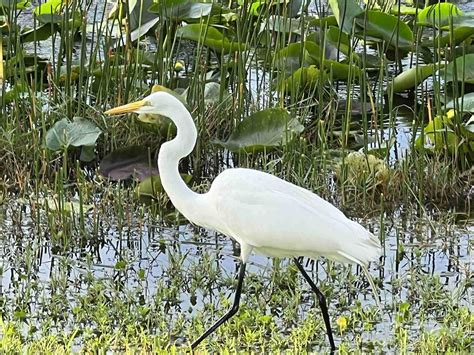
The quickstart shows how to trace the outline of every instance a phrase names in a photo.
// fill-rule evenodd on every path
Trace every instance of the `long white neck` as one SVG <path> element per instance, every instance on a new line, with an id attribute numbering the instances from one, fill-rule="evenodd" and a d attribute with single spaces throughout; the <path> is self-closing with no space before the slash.
<path id="1" fill-rule="evenodd" d="M 179 173 L 178 167 L 180 159 L 190 154 L 194 148 L 197 138 L 197 131 L 191 115 L 180 101 L 173 98 L 173 108 L 164 114 L 174 122 L 177 128 L 177 136 L 172 140 L 163 144 L 160 149 L 158 157 L 158 165 L 160 177 L 163 187 L 174 205 L 186 218 L 192 220 L 193 212 L 196 208 L 196 203 L 200 195 L 192 191 L 186 184 Z"/>

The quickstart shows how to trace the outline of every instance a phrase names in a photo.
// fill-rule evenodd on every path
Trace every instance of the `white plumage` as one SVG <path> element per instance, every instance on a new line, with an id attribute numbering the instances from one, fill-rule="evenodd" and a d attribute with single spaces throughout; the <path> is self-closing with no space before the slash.
<path id="1" fill-rule="evenodd" d="M 227 169 L 214 180 L 208 193 L 200 196 L 213 211 L 206 220 L 191 220 L 197 224 L 213 229 L 233 238 L 242 245 L 248 245 L 247 249 L 252 249 L 256 252 L 275 257 L 283 257 L 306 256 L 312 258 L 324 256 L 332 260 L 366 265 L 370 261 L 376 260 L 380 256 L 381 250 L 379 240 L 359 224 L 346 218 L 344 214 L 334 206 L 317 195 L 307 190 L 266 173 L 250 169 Z M 248 255 L 242 255 L 243 261 L 247 261 Z"/>
<path id="2" fill-rule="evenodd" d="M 237 312 L 245 270 L 245 266 L 252 251 L 275 257 L 295 257 L 306 256 L 312 258 L 323 256 L 336 261 L 360 264 L 375 292 L 375 286 L 366 267 L 368 262 L 377 260 L 381 254 L 381 245 L 377 238 L 358 223 L 350 220 L 338 209 L 312 192 L 266 173 L 250 169 L 228 169 L 216 177 L 207 193 L 199 194 L 192 191 L 183 181 L 178 170 L 179 160 L 191 153 L 196 142 L 197 132 L 191 116 L 182 103 L 171 94 L 161 91 L 149 95 L 143 100 L 107 111 L 108 115 L 129 112 L 158 114 L 169 117 L 177 127 L 177 136 L 171 141 L 165 143 L 161 146 L 158 159 L 158 165 L 162 184 L 175 207 L 189 220 L 195 224 L 214 230 L 233 238 L 240 244 L 242 264 L 234 304 L 230 311 L 191 345 L 193 349 L 219 326 Z M 299 262 L 295 260 L 300 270 L 318 296 L 332 349 L 335 349 L 326 303 L 323 295 L 310 279 Z M 375 300 L 381 309 L 378 297 Z"/>

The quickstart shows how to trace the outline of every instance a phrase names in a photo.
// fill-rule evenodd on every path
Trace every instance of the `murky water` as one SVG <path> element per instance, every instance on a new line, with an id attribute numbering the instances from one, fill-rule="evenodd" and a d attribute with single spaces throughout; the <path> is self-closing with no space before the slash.
<path id="1" fill-rule="evenodd" d="M 223 293 L 231 297 L 233 293 L 232 281 L 238 265 L 238 246 L 229 238 L 185 224 L 167 226 L 155 218 L 131 206 L 125 207 L 125 220 L 113 215 L 96 217 L 91 211 L 86 218 L 87 233 L 71 235 L 69 245 L 63 250 L 53 241 L 45 222 L 46 213 L 36 206 L 33 210 L 28 205 L 9 200 L 0 207 L 0 313 L 4 321 L 14 318 L 19 309 L 25 310 L 28 324 L 40 324 L 58 293 L 68 301 L 63 306 L 66 313 L 61 321 L 56 322 L 57 330 L 70 329 L 76 325 L 70 311 L 81 305 L 75 301 L 91 287 L 90 277 L 96 282 L 100 280 L 118 296 L 141 295 L 136 301 L 148 304 L 161 297 L 163 289 L 175 284 L 174 279 L 179 279 L 178 287 L 172 297 L 166 301 L 171 322 L 181 316 L 191 318 L 206 305 L 213 304 L 219 309 L 219 295 Z M 371 273 L 380 283 L 382 300 L 386 313 L 375 329 L 364 333 L 364 338 L 383 341 L 393 329 L 393 317 L 400 302 L 410 302 L 415 318 L 423 311 L 424 322 L 434 328 L 439 326 L 436 316 L 430 317 L 423 308 L 427 301 L 417 287 L 430 287 L 430 281 L 439 279 L 442 287 L 456 299 L 455 303 L 472 307 L 472 300 L 466 286 L 472 276 L 472 236 L 474 232 L 473 220 L 456 224 L 452 215 L 445 213 L 441 220 L 428 216 L 419 219 L 413 212 L 395 211 L 384 218 L 384 256 L 379 264 L 371 264 Z M 366 281 L 355 266 L 348 266 L 318 260 L 308 265 L 315 280 L 329 288 L 330 313 L 333 321 L 358 300 L 364 307 L 374 307 L 374 300 Z M 251 258 L 247 276 L 256 275 L 266 287 L 259 295 L 244 287 L 244 302 L 255 303 L 254 297 L 271 297 L 274 260 L 254 254 Z M 216 276 L 197 285 L 195 275 L 202 273 L 202 266 L 213 269 Z M 380 217 L 359 221 L 380 236 Z M 302 318 L 314 305 L 310 298 L 302 306 Z M 300 280 L 299 288 L 310 294 L 309 287 Z M 419 326 L 415 321 L 412 332 L 417 332 Z M 283 260 L 281 267 L 290 261 Z M 117 266 L 120 260 L 124 266 Z M 354 277 L 353 282 L 346 282 Z"/>

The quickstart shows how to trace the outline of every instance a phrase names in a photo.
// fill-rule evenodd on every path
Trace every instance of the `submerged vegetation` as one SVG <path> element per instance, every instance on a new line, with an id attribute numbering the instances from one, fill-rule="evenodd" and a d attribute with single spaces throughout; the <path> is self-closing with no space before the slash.
<path id="1" fill-rule="evenodd" d="M 229 292 L 233 291 L 238 245 L 220 235 L 191 226 L 173 208 L 161 186 L 155 157 L 160 144 L 176 132 L 168 117 L 141 115 L 131 120 L 106 118 L 102 111 L 159 90 L 168 90 L 185 102 L 195 120 L 199 133 L 197 148 L 180 166 L 184 179 L 197 191 L 206 191 L 211 180 L 226 167 L 241 166 L 266 171 L 318 193 L 379 236 L 385 251 L 380 263 L 370 268 L 381 289 L 385 314 L 380 316 L 360 270 L 324 260 L 308 261 L 306 266 L 328 299 L 333 329 L 340 352 L 470 352 L 473 342 L 471 249 L 474 143 L 474 10 L 446 2 L 405 4 L 396 1 L 360 2 L 354 0 L 306 1 L 223 1 L 205 2 L 182 0 L 119 2 L 112 7 L 103 2 L 50 0 L 36 6 L 26 1 L 0 0 L 0 281 L 0 349 L 5 352 L 101 351 L 134 352 L 184 352 L 191 341 L 227 309 Z M 200 347 L 201 351 L 327 351 L 323 320 L 312 294 L 289 261 L 252 256 L 241 311 Z"/>

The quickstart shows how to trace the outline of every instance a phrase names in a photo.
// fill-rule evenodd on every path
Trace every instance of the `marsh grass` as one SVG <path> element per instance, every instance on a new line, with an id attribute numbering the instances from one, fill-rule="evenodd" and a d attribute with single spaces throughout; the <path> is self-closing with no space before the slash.
<path id="1" fill-rule="evenodd" d="M 158 149 L 157 139 L 133 118 L 104 118 L 103 110 L 142 97 L 153 83 L 175 88 L 186 82 L 188 98 L 199 132 L 199 142 L 193 154 L 182 162 L 182 170 L 192 173 L 194 189 L 205 192 L 211 180 L 223 169 L 234 166 L 249 167 L 267 171 L 320 194 L 380 236 L 385 250 L 384 266 L 372 268 L 378 283 L 384 290 L 386 311 L 393 319 L 379 318 L 364 279 L 357 269 L 325 261 L 313 261 L 306 265 L 328 298 L 341 354 L 356 351 L 395 351 L 399 352 L 470 351 L 473 321 L 465 300 L 471 271 L 463 269 L 472 246 L 467 245 L 469 226 L 455 226 L 456 213 L 469 215 L 472 174 L 452 157 L 441 154 L 430 156 L 415 152 L 415 139 L 428 118 L 423 106 L 431 95 L 438 108 L 444 94 L 435 76 L 431 89 L 418 88 L 413 100 L 408 148 L 394 160 L 389 149 L 380 157 L 388 166 L 387 184 L 373 187 L 369 175 L 362 185 L 350 181 L 346 157 L 354 147 L 350 131 L 359 130 L 364 151 L 370 151 L 372 139 L 378 149 L 399 130 L 398 106 L 393 97 L 384 97 L 383 87 L 395 73 L 383 68 L 359 79 L 351 74 L 348 82 L 325 85 L 321 79 L 312 89 L 278 90 L 287 76 L 267 66 L 293 35 L 270 30 L 273 20 L 268 10 L 256 18 L 244 11 L 237 18 L 235 38 L 253 46 L 265 39 L 267 45 L 257 50 L 225 55 L 176 37 L 176 23 L 159 22 L 152 42 L 126 43 L 127 32 L 117 42 L 101 8 L 73 1 L 71 9 L 89 7 L 89 18 L 80 27 L 81 35 L 65 21 L 62 32 L 52 36 L 50 58 L 42 64 L 36 55 L 41 48 L 33 45 L 34 63 L 39 70 L 30 71 L 20 40 L 11 34 L 4 48 L 6 80 L 0 106 L 0 221 L 2 251 L 1 278 L 6 290 L 0 294 L 0 347 L 3 352 L 48 353 L 74 352 L 178 353 L 228 307 L 239 246 L 225 238 L 179 222 L 164 194 L 150 208 L 139 204 L 133 191 L 134 183 L 111 183 L 97 173 L 98 160 L 119 146 L 142 144 Z M 260 351 L 287 351 L 297 353 L 317 349 L 325 351 L 324 325 L 313 297 L 290 262 L 262 258 L 254 261 L 246 282 L 245 304 L 233 321 L 225 324 L 207 343 L 209 352 Z M 227 138 L 241 118 L 259 109 L 277 106 L 288 108 L 307 127 L 300 137 L 273 151 L 256 154 L 233 154 L 211 143 L 214 138 Z M 80 152 L 72 147 L 56 153 L 45 148 L 45 132 L 62 118 L 76 116 L 91 119 L 103 132 L 96 146 L 97 160 L 86 164 L 78 161 Z M 205 104 L 204 89 L 210 71 L 221 83 L 220 98 L 230 91 L 230 103 L 211 105 Z M 15 92 L 7 103 L 4 93 L 17 83 L 26 83 L 27 93 Z M 451 260 L 440 266 L 449 276 L 439 277 L 434 266 L 434 256 Z M 370 112 L 364 104 L 360 114 L 352 110 L 355 101 L 369 102 Z M 177 59 L 185 60 L 185 72 L 177 73 L 173 68 Z M 151 55 L 151 62 L 138 60 L 145 52 Z M 306 29 L 304 16 L 298 25 Z M 450 294 L 453 289 L 460 295 L 457 299 Z M 463 88 L 452 87 L 458 96 Z M 320 33 L 320 42 L 325 43 L 324 33 Z M 262 32 L 257 23 L 266 24 Z M 334 105 L 342 107 L 342 116 Z M 342 175 L 334 175 L 338 166 Z"/>

